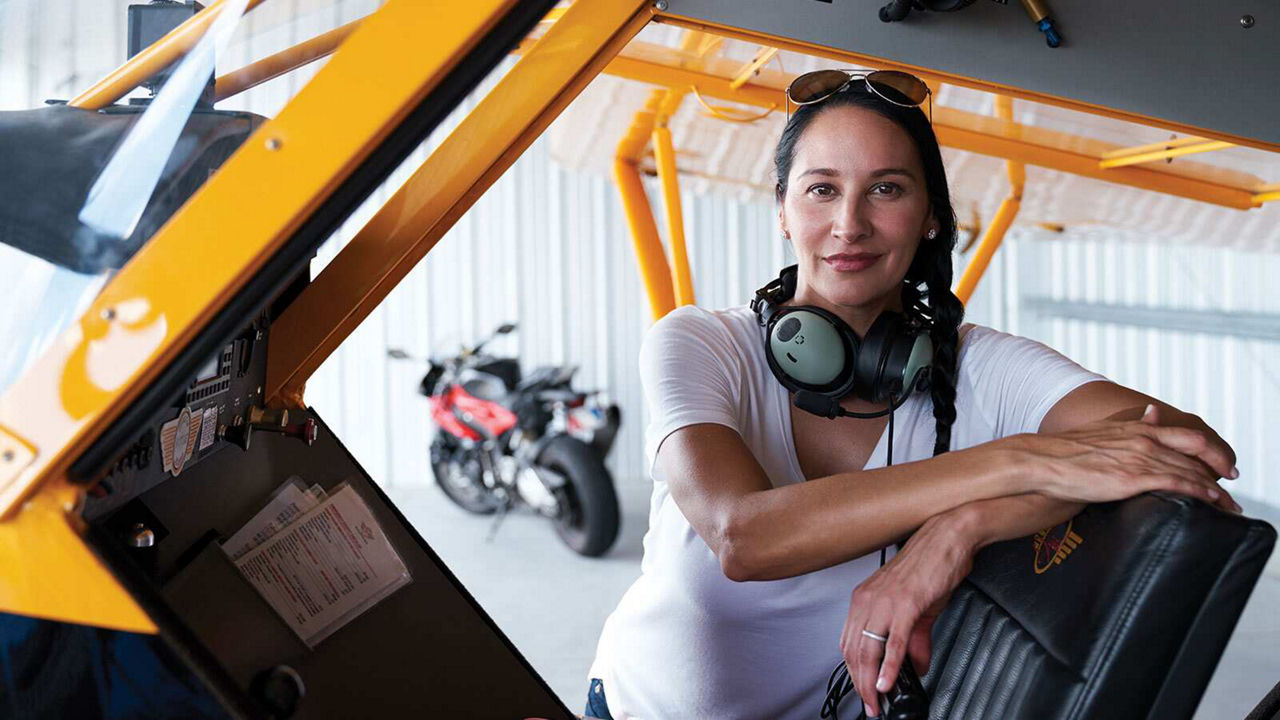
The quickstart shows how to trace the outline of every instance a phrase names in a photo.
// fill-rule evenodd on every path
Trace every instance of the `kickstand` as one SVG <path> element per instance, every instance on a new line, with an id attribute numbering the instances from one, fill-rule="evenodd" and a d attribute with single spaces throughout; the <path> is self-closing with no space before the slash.
<path id="1" fill-rule="evenodd" d="M 493 543 L 500 526 L 504 520 L 507 513 L 507 507 L 508 503 L 502 502 L 497 509 L 492 523 L 485 541 L 487 543 Z"/>

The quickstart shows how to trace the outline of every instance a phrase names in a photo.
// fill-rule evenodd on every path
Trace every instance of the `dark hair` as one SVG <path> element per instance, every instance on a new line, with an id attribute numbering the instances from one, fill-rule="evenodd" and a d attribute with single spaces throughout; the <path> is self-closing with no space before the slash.
<path id="1" fill-rule="evenodd" d="M 930 208 L 939 225 L 937 238 L 923 238 L 903 280 L 902 306 L 909 317 L 928 325 L 935 350 L 930 384 L 936 431 L 934 456 L 949 450 L 951 427 L 956 417 L 955 408 L 958 329 L 963 319 L 964 306 L 951 290 L 953 274 L 951 254 L 956 242 L 956 223 L 938 143 L 928 119 L 918 107 L 902 107 L 885 101 L 867 90 L 864 83 L 855 81 L 844 90 L 821 102 L 798 107 L 784 129 L 775 151 L 776 195 L 779 202 L 785 197 L 787 181 L 799 139 L 817 115 L 831 108 L 849 106 L 871 110 L 892 121 L 907 133 L 917 150 L 923 166 Z"/>

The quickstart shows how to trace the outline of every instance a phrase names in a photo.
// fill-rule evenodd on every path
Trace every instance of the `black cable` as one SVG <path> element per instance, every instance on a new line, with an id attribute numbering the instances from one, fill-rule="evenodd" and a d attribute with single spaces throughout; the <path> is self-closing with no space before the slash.
<path id="1" fill-rule="evenodd" d="M 846 663 L 842 660 L 831 674 L 827 684 L 827 693 L 823 703 L 820 717 L 824 720 L 828 718 L 838 720 L 838 714 L 837 710 L 840 703 L 854 689 Z M 887 434 L 886 461 L 885 468 L 893 465 L 894 411 L 903 403 L 897 402 L 891 395 Z M 887 551 L 887 546 L 880 549 L 880 568 L 886 564 Z M 909 387 L 908 391 L 904 398 L 909 396 Z M 859 717 L 865 717 L 865 711 Z"/>

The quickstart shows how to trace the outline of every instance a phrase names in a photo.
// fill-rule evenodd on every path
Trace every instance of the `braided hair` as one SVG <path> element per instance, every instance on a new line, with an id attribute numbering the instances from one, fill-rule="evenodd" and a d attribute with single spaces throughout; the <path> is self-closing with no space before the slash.
<path id="1" fill-rule="evenodd" d="M 866 89 L 864 83 L 855 82 L 822 102 L 798 107 L 783 130 L 775 152 L 776 196 L 779 203 L 785 197 L 788 178 L 799 139 L 817 116 L 828 109 L 845 106 L 859 107 L 878 113 L 901 127 L 911 139 L 922 161 L 930 207 L 939 225 L 937 237 L 922 239 L 902 284 L 902 306 L 908 317 L 928 326 L 934 349 L 930 386 L 936 433 L 934 456 L 949 450 L 951 429 L 956 417 L 955 405 L 959 325 L 963 322 L 964 306 L 951 289 L 953 276 L 952 253 L 956 243 L 956 223 L 938 142 L 926 115 L 917 107 L 902 107 L 885 101 Z"/>

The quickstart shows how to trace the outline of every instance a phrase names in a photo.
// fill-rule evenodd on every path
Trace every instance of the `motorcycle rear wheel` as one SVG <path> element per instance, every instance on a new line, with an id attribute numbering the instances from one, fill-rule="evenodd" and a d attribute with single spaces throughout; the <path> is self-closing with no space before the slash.
<path id="1" fill-rule="evenodd" d="M 471 513 L 481 515 L 490 515 L 497 511 L 500 501 L 484 487 L 480 475 L 481 471 L 478 458 L 460 449 L 447 448 L 441 443 L 439 447 L 432 447 L 432 469 L 437 483 L 446 496 L 458 506 Z"/>
<path id="2" fill-rule="evenodd" d="M 567 483 L 554 491 L 560 504 L 560 512 L 553 520 L 556 532 L 571 549 L 584 556 L 597 557 L 606 553 L 616 540 L 620 525 L 619 507 L 612 478 L 601 457 L 591 446 L 576 438 L 562 434 L 548 442 L 537 458 L 537 464 L 565 477 Z"/>

